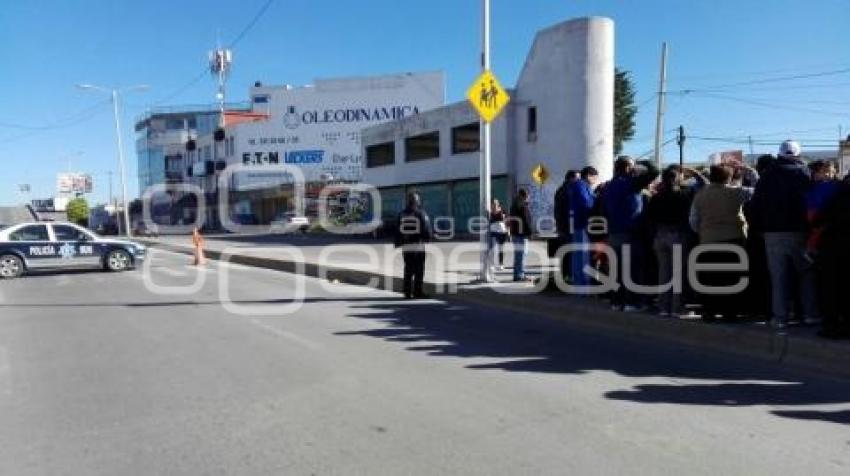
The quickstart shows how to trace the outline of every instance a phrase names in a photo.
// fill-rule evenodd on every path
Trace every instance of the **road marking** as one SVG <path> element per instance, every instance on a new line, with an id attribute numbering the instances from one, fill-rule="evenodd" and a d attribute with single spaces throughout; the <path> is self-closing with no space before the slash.
<path id="1" fill-rule="evenodd" d="M 278 336 L 294 342 L 312 350 L 319 350 L 320 346 L 314 342 L 298 335 L 275 327 L 265 323 L 258 319 L 252 318 L 247 321 L 254 325 L 270 332 Z"/>
<path id="2" fill-rule="evenodd" d="M 187 277 L 189 274 L 182 270 L 165 267 L 157 267 L 152 269 L 165 274 L 169 275 L 173 277 Z"/>

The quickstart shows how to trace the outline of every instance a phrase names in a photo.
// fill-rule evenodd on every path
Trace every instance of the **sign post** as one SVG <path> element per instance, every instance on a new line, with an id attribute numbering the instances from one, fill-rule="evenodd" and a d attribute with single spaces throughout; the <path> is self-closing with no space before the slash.
<path id="1" fill-rule="evenodd" d="M 490 0 L 482 0 L 482 21 L 483 25 L 482 44 L 482 73 L 473 83 L 467 91 L 467 98 L 473 107 L 479 113 L 481 134 L 480 139 L 480 205 L 485 224 L 489 222 L 489 213 L 491 197 L 491 122 L 498 116 L 510 99 L 506 91 L 502 88 L 497 79 L 490 70 L 490 50 L 489 46 L 490 38 Z M 481 234 L 480 240 L 481 246 L 481 268 L 480 281 L 489 283 L 493 280 L 490 272 L 488 246 L 488 236 L 489 226 Z"/>

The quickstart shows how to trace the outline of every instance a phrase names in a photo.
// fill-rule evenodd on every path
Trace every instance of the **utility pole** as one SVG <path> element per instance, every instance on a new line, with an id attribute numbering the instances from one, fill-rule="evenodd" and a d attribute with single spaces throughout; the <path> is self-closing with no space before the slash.
<path id="1" fill-rule="evenodd" d="M 126 171 L 120 122 L 119 107 L 119 92 L 140 91 L 148 89 L 148 85 L 141 85 L 135 86 L 121 90 L 106 88 L 89 84 L 76 85 L 78 88 L 88 90 L 96 90 L 110 94 L 113 107 L 118 154 L 122 192 L 123 218 L 126 236 L 131 236 L 129 203 L 127 193 L 127 186 Z"/>
<path id="2" fill-rule="evenodd" d="M 113 190 L 112 185 L 113 187 L 112 178 L 113 172 L 110 170 L 111 171 L 107 171 L 108 179 L 108 204 L 111 205 L 113 204 Z"/>
<path id="3" fill-rule="evenodd" d="M 754 155 L 754 146 L 752 137 L 751 135 L 749 136 L 748 137 L 749 151 L 750 155 Z"/>
<path id="4" fill-rule="evenodd" d="M 665 111 L 666 89 L 667 59 L 668 50 L 667 43 L 663 41 L 661 56 L 660 75 L 658 95 L 657 110 L 654 159 L 657 167 L 661 170 L 663 133 L 663 116 Z"/>
<path id="5" fill-rule="evenodd" d="M 684 128 L 681 124 L 678 129 L 677 142 L 679 149 L 679 164 L 680 168 L 684 167 L 684 162 L 683 155 L 685 140 L 686 140 Z"/>
<path id="6" fill-rule="evenodd" d="M 481 138 L 480 181 L 480 195 L 481 209 L 484 219 L 483 224 L 489 223 L 489 213 L 491 197 L 491 149 L 490 145 L 491 139 L 491 127 L 488 121 L 481 119 L 480 124 L 482 132 Z M 482 21 L 483 25 L 482 36 L 482 71 L 488 71 L 490 67 L 490 0 L 482 0 Z M 493 281 L 491 274 L 488 249 L 488 228 L 481 233 L 480 241 L 481 245 L 481 281 L 488 282 Z"/>

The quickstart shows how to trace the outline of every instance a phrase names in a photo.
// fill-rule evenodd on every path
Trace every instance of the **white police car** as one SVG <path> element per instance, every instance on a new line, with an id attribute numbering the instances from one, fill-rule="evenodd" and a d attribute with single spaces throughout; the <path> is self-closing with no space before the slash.
<path id="1" fill-rule="evenodd" d="M 129 241 L 105 239 L 78 225 L 67 223 L 55 223 L 33 222 L 4 227 L 0 226 L 0 279 L 16 278 L 31 270 L 48 269 L 59 269 L 83 267 L 98 267 L 111 271 L 124 271 L 141 263 L 145 256 L 145 247 Z"/>

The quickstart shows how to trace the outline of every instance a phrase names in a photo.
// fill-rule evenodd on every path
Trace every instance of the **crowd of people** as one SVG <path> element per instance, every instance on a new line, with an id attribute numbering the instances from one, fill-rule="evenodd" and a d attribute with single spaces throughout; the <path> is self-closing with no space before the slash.
<path id="1" fill-rule="evenodd" d="M 565 279 L 578 294 L 597 295 L 590 290 L 602 280 L 602 275 L 615 277 L 616 285 L 605 294 L 614 310 L 626 312 L 655 312 L 664 317 L 700 317 L 706 321 L 752 319 L 766 321 L 779 332 L 789 325 L 820 326 L 820 336 L 850 340 L 850 301 L 844 295 L 850 263 L 850 175 L 840 180 L 831 161 L 803 162 L 799 143 L 785 140 L 776 156 L 762 155 L 753 168 L 742 163 L 717 163 L 702 171 L 672 164 L 660 172 L 651 162 L 621 157 L 614 162 L 614 178 L 601 184 L 598 171 L 592 167 L 569 172 L 555 194 L 554 212 L 558 237 L 549 254 L 561 257 L 560 267 Z M 504 268 L 504 246 L 510 240 L 513 251 L 513 281 L 528 281 L 525 259 L 534 227 L 527 190 L 519 189 L 507 213 L 496 199 L 492 203 L 488 230 L 490 255 L 495 269 Z M 417 194 L 412 194 L 399 218 L 401 225 L 395 244 L 404 247 L 405 266 L 404 293 L 407 298 L 421 298 L 425 255 L 422 245 L 431 239 L 431 227 Z"/>
<path id="2" fill-rule="evenodd" d="M 821 325 L 820 335 L 833 338 L 850 338 L 850 302 L 841 295 L 850 260 L 850 177 L 838 180 L 833 163 L 826 161 L 803 162 L 798 142 L 785 141 L 777 156 L 767 155 L 760 157 L 754 169 L 743 164 L 713 164 L 706 176 L 699 171 L 672 164 L 660 172 L 649 162 L 636 162 L 626 156 L 616 160 L 613 179 L 598 185 L 598 173 L 592 167 L 568 172 L 554 199 L 559 245 L 573 243 L 575 251 L 565 254 L 561 267 L 568 282 L 582 286 L 595 279 L 589 270 L 607 271 L 608 261 L 617 262 L 617 289 L 607 294 L 613 309 L 630 312 L 655 310 L 660 316 L 675 317 L 698 314 L 705 320 L 763 319 L 780 331 L 790 324 Z M 703 287 L 731 290 L 719 293 L 695 289 L 688 277 L 691 271 Z M 617 260 L 608 260 L 601 247 L 606 245 Z M 637 292 L 643 289 L 656 289 L 661 292 Z M 598 247 L 580 247 L 590 241 Z M 688 265 L 694 251 L 697 258 Z"/>

